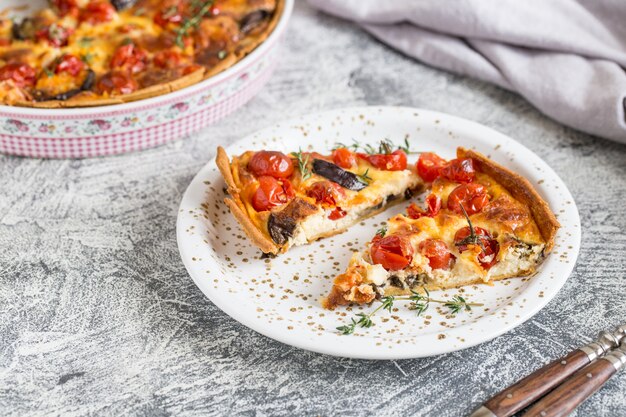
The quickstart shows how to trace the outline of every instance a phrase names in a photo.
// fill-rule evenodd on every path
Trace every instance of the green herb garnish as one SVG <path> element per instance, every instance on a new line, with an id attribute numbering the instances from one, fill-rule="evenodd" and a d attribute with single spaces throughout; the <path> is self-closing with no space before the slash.
<path id="1" fill-rule="evenodd" d="M 298 152 L 292 152 L 291 155 L 296 159 L 301 175 L 303 181 L 311 177 L 311 172 L 308 166 L 309 158 L 309 154 L 303 154 L 300 148 Z"/>
<path id="2" fill-rule="evenodd" d="M 201 7 L 199 7 L 197 2 L 195 8 L 197 11 L 192 17 L 188 18 L 183 21 L 181 26 L 175 30 L 175 36 L 176 34 L 175 42 L 180 48 L 184 48 L 184 43 L 183 38 L 188 35 L 189 30 L 196 27 L 200 23 L 202 19 L 210 10 L 213 4 L 213 0 L 208 0 L 203 3 Z"/>

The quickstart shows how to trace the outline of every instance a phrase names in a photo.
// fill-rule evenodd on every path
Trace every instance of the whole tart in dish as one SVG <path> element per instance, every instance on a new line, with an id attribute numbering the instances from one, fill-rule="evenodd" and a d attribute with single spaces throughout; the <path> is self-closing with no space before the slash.
<path id="1" fill-rule="evenodd" d="M 457 148 L 457 159 L 446 161 L 433 153 L 422 153 L 417 163 L 417 171 L 424 181 L 430 183 L 430 193 L 426 198 L 426 207 L 422 208 L 413 203 L 408 207 L 406 215 L 400 214 L 389 219 L 386 227 L 377 232 L 363 251 L 354 254 L 345 272 L 337 277 L 329 294 L 322 303 L 325 308 L 332 309 L 339 305 L 368 303 L 387 295 L 411 295 L 413 291 L 444 289 L 494 281 L 532 274 L 552 249 L 559 224 L 549 207 L 527 180 L 475 151 Z"/>
<path id="2" fill-rule="evenodd" d="M 331 155 L 324 155 L 314 152 L 293 152 L 288 155 L 275 151 L 249 151 L 230 159 L 223 148 L 218 147 L 216 162 L 226 182 L 229 196 L 224 200 L 253 243 L 265 253 L 274 254 L 285 252 L 293 246 L 306 244 L 315 240 L 340 233 L 359 221 L 382 211 L 389 205 L 404 201 L 422 189 L 423 183 L 413 166 L 407 166 L 407 153 L 387 142 L 382 142 L 379 150 L 371 149 L 369 153 L 355 152 L 344 147 L 336 148 Z"/>
<path id="3" fill-rule="evenodd" d="M 13 20 L 5 16 L 0 19 L 0 103 L 8 105 L 55 108 L 64 107 L 100 106 L 138 100 L 160 95 L 191 85 L 222 71 L 236 63 L 262 42 L 273 30 L 284 7 L 285 0 L 51 0 L 48 7 L 21 21 Z"/>

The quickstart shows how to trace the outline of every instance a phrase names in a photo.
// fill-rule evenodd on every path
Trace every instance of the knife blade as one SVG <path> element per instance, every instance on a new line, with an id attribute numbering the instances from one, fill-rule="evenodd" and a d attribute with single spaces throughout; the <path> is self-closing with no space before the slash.
<path id="1" fill-rule="evenodd" d="M 622 325 L 612 332 L 601 331 L 597 340 L 572 351 L 564 356 L 535 371 L 526 377 L 497 394 L 483 404 L 468 417 L 508 417 L 528 406 L 558 385 L 570 376 L 586 366 L 596 359 L 605 355 L 612 349 L 616 348 L 626 336 L 626 325 Z"/>

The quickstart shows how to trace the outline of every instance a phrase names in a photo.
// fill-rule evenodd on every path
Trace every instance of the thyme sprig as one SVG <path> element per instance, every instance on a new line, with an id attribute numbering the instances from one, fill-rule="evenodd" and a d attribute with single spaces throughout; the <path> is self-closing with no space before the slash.
<path id="1" fill-rule="evenodd" d="M 356 152 L 360 150 L 365 153 L 370 155 L 375 154 L 391 154 L 394 150 L 399 149 L 405 151 L 406 153 L 410 153 L 408 138 L 405 137 L 404 141 L 404 145 L 396 146 L 390 139 L 386 138 L 380 141 L 378 148 L 368 143 L 364 144 L 359 143 L 356 139 L 352 139 L 353 144 L 347 144 L 340 142 L 335 143 L 332 149 L 333 151 L 340 148 L 346 148 Z"/>
<path id="2" fill-rule="evenodd" d="M 180 47 L 180 48 L 184 48 L 184 43 L 183 38 L 188 35 L 189 30 L 198 26 L 202 19 L 210 10 L 214 2 L 213 0 L 209 0 L 202 3 L 201 7 L 196 7 L 197 11 L 194 15 L 188 18 L 184 19 L 180 27 L 177 28 L 174 32 L 176 36 L 175 41 L 176 45 Z"/>
<path id="3" fill-rule="evenodd" d="M 393 305 L 394 297 L 392 296 L 389 296 L 381 298 L 381 304 L 371 312 L 367 314 L 365 313 L 360 313 L 356 314 L 357 320 L 353 317 L 350 324 L 337 327 L 337 328 L 341 333 L 343 335 L 348 335 L 353 334 L 357 326 L 364 328 L 368 328 L 374 325 L 372 318 L 376 313 L 382 309 L 388 310 L 390 313 Z"/>
<path id="4" fill-rule="evenodd" d="M 382 238 L 383 237 L 385 236 L 388 230 L 388 229 L 387 225 L 384 225 L 376 231 L 376 235 Z"/>
<path id="5" fill-rule="evenodd" d="M 358 180 L 364 184 L 369 185 L 370 183 L 373 179 L 368 175 L 369 173 L 369 168 L 367 168 L 364 173 L 360 174 L 357 174 Z"/>
<path id="6" fill-rule="evenodd" d="M 486 250 L 483 243 L 481 238 L 475 233 L 475 230 L 471 222 L 470 218 L 465 209 L 462 203 L 459 204 L 468 224 L 470 231 L 470 235 L 463 239 L 455 243 L 456 246 L 465 246 L 471 244 L 480 246 L 483 252 Z"/>
<path id="7" fill-rule="evenodd" d="M 297 152 L 292 152 L 291 154 L 296 160 L 298 164 L 298 167 L 300 171 L 302 180 L 303 181 L 311 177 L 311 172 L 308 167 L 309 159 L 309 154 L 303 154 L 301 149 Z"/>
<path id="8" fill-rule="evenodd" d="M 410 301 L 409 309 L 415 311 L 418 317 L 429 309 L 430 303 L 436 303 L 441 304 L 449 309 L 452 314 L 457 314 L 463 311 L 471 311 L 472 307 L 482 306 L 485 304 L 469 302 L 462 296 L 456 295 L 449 300 L 443 300 L 431 298 L 430 294 L 426 288 L 422 287 L 424 294 L 411 290 L 411 296 L 387 296 L 380 299 L 381 304 L 368 314 L 364 313 L 355 314 L 358 319 L 352 318 L 350 323 L 336 328 L 343 335 L 348 335 L 353 334 L 357 327 L 367 328 L 371 327 L 375 324 L 371 318 L 382 309 L 391 312 L 395 301 Z"/>

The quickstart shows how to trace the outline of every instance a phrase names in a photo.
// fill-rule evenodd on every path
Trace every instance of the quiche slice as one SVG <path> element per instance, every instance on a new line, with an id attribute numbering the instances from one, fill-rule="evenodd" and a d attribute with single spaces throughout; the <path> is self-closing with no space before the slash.
<path id="1" fill-rule="evenodd" d="M 383 142 L 379 150 L 368 153 L 358 153 L 344 147 L 335 149 L 331 155 L 324 155 L 314 152 L 295 152 L 288 155 L 275 151 L 249 151 L 230 159 L 222 147 L 218 147 L 216 161 L 218 167 L 224 177 L 229 195 L 224 201 L 252 242 L 266 254 L 283 253 L 293 246 L 304 244 L 343 232 L 352 225 L 383 210 L 388 206 L 408 199 L 416 192 L 421 191 L 423 183 L 413 166 L 407 168 L 407 154 L 401 149 L 392 150 L 390 142 Z"/>
<path id="2" fill-rule="evenodd" d="M 337 276 L 329 295 L 321 302 L 325 308 L 332 309 L 339 305 L 368 303 L 377 298 L 388 295 L 409 295 L 423 287 L 429 290 L 444 289 L 494 281 L 532 274 L 552 249 L 559 224 L 548 205 L 525 178 L 501 166 L 475 151 L 457 148 L 457 158 L 448 162 L 431 153 L 421 153 L 416 168 L 423 179 L 431 183 L 431 192 L 426 198 L 425 209 L 411 203 L 406 215 L 400 214 L 389 219 L 386 229 L 381 229 L 366 246 L 365 250 L 352 256 L 345 273 Z"/>

